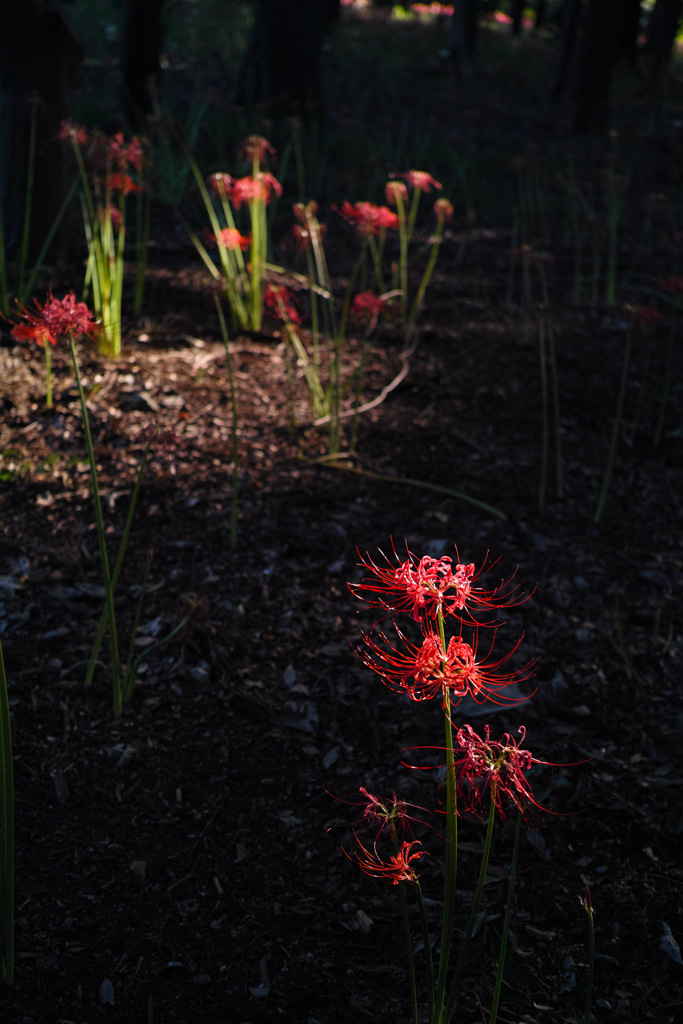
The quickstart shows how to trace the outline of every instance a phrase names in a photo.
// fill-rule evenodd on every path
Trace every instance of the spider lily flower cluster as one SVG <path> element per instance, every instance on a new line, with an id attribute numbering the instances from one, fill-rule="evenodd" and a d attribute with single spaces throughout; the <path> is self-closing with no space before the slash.
<path id="1" fill-rule="evenodd" d="M 103 322 L 99 342 L 100 354 L 117 358 L 121 352 L 121 311 L 126 233 L 126 196 L 141 189 L 141 175 L 146 161 L 144 142 L 136 136 L 127 141 L 121 132 L 109 137 L 99 133 L 89 134 L 81 127 L 63 121 L 59 138 L 72 145 L 81 181 L 81 201 L 88 251 L 85 290 L 92 289 L 92 302 L 96 316 Z"/>
<path id="2" fill-rule="evenodd" d="M 416 556 L 408 551 L 403 559 L 392 546 L 391 556 L 379 559 L 359 556 L 364 575 L 362 582 L 348 584 L 354 595 L 383 613 L 371 631 L 362 635 L 356 650 L 363 663 L 375 672 L 390 689 L 406 695 L 411 701 L 440 701 L 445 729 L 445 773 L 446 862 L 440 948 L 437 965 L 433 961 L 428 915 L 422 898 L 420 868 L 427 853 L 420 840 L 406 837 L 411 825 L 406 803 L 395 794 L 390 800 L 361 789 L 365 807 L 362 820 L 376 831 L 371 845 L 354 833 L 354 846 L 343 852 L 367 874 L 399 886 L 407 947 L 414 1024 L 418 1021 L 418 998 L 407 890 L 415 894 L 426 961 L 426 992 L 429 1024 L 445 1024 L 453 1018 L 459 985 L 480 906 L 496 819 L 504 821 L 511 810 L 517 813 L 518 825 L 509 886 L 514 884 L 520 825 L 534 809 L 543 810 L 533 793 L 528 774 L 534 766 L 546 764 L 525 748 L 526 728 L 492 739 L 488 723 L 479 733 L 469 724 L 456 725 L 453 712 L 466 697 L 512 707 L 525 699 L 516 687 L 512 697 L 505 691 L 533 677 L 535 660 L 513 669 L 505 668 L 519 648 L 522 638 L 501 656 L 492 653 L 500 624 L 490 617 L 527 599 L 512 579 L 490 588 L 484 581 L 492 566 L 487 561 L 480 567 L 447 557 Z M 478 881 L 467 924 L 462 927 L 457 963 L 449 968 L 456 927 L 456 887 L 458 856 L 458 819 L 464 809 L 488 820 Z M 493 1004 L 498 1005 L 509 918 L 506 913 Z M 412 642 L 394 620 L 403 615 L 422 633 L 419 642 Z M 397 640 L 390 640 L 384 623 L 391 619 Z M 481 634 L 488 633 L 491 642 L 480 642 Z M 455 627 L 447 638 L 446 626 Z"/>
<path id="3" fill-rule="evenodd" d="M 195 161 L 190 157 L 190 163 L 210 221 L 209 240 L 218 246 L 218 264 L 209 254 L 195 232 L 188 228 L 188 232 L 206 266 L 215 279 L 222 282 L 233 325 L 242 330 L 260 331 L 262 325 L 264 298 L 264 275 L 268 249 L 268 229 L 267 208 L 273 199 L 282 195 L 282 187 L 273 174 L 262 169 L 263 164 L 276 156 L 275 150 L 265 138 L 253 135 L 240 145 L 239 156 L 242 161 L 251 165 L 251 174 L 236 178 L 224 172 L 214 172 L 205 182 Z M 236 225 L 243 207 L 248 210 L 249 230 L 244 234 Z"/>

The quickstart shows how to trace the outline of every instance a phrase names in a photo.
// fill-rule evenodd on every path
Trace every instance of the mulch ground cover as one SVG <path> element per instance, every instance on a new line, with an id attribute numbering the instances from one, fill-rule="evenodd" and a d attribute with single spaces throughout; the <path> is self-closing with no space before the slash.
<path id="1" fill-rule="evenodd" d="M 536 814 L 523 835 L 499 1021 L 532 1024 L 583 1020 L 589 933 L 580 900 L 590 888 L 596 922 L 595 1021 L 675 1023 L 683 1014 L 680 732 L 683 557 L 681 543 L 680 345 L 662 437 L 654 448 L 668 335 L 636 331 L 626 410 L 637 430 L 623 430 L 603 518 L 594 524 L 618 394 L 627 322 L 620 308 L 570 306 L 571 254 L 558 251 L 550 271 L 561 396 L 564 492 L 557 498 L 552 458 L 546 505 L 538 510 L 542 429 L 536 314 L 505 303 L 511 242 L 509 230 L 467 228 L 465 259 L 456 226 L 445 239 L 407 377 L 358 422 L 357 438 L 333 465 L 325 461 L 325 432 L 311 427 L 305 385 L 273 321 L 259 335 L 232 339 L 239 427 L 239 517 L 236 547 L 231 546 L 232 448 L 228 376 L 212 293 L 190 244 L 179 254 L 170 214 L 153 251 L 143 317 L 129 324 L 122 359 L 103 362 L 83 347 L 81 354 L 109 537 L 116 546 L 151 422 L 171 440 L 151 455 L 116 599 L 123 637 L 130 628 L 146 564 L 150 568 L 136 652 L 191 616 L 177 637 L 142 664 L 134 697 L 119 721 L 112 718 L 106 645 L 92 687 L 82 683 L 103 604 L 82 423 L 66 350 L 54 350 L 55 410 L 43 410 L 42 362 L 35 352 L 4 339 L 1 362 L 0 620 L 13 716 L 16 804 L 16 987 L 2 998 L 2 1019 L 13 1022 L 194 1022 L 336 1024 L 409 1020 L 406 966 L 395 888 L 364 876 L 347 857 L 364 787 L 433 809 L 442 797 L 442 775 L 405 768 L 443 742 L 438 702 L 413 703 L 388 689 L 356 659 L 351 645 L 376 617 L 346 587 L 360 579 L 358 551 L 403 550 L 476 562 L 500 557 L 487 580 L 514 577 L 529 599 L 506 613 L 500 641 L 523 639 L 524 658 L 540 658 L 536 678 L 519 688 L 530 700 L 512 708 L 462 702 L 456 720 L 515 734 L 522 724 L 535 757 L 559 766 L 537 774 L 534 792 L 550 813 Z M 456 1020 L 488 1020 L 514 830 L 514 822 L 497 831 L 482 907 Z M 377 396 L 399 370 L 403 336 L 391 324 L 373 338 L 367 357 L 363 398 Z M 474 890 L 485 829 L 469 817 L 462 824 L 456 937 L 462 933 Z M 438 935 L 444 847 L 437 814 L 415 832 L 432 854 L 420 864 L 433 932 Z M 452 496 L 385 477 L 411 479 L 458 490 L 504 513 L 503 517 Z M 677 269 L 664 261 L 648 268 L 663 278 Z M 349 360 L 364 347 L 360 333 L 349 340 Z"/>

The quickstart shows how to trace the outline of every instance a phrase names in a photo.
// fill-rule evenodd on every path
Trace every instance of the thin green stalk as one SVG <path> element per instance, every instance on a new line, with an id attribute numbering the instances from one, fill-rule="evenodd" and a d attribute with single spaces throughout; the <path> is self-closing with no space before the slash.
<path id="1" fill-rule="evenodd" d="M 580 900 L 587 912 L 589 931 L 589 959 L 584 1018 L 585 1024 L 590 1024 L 594 975 L 595 949 L 594 912 L 590 891 L 586 886 L 586 896 Z"/>
<path id="2" fill-rule="evenodd" d="M 653 442 L 655 449 L 659 445 L 662 435 L 671 388 L 675 344 L 675 340 L 677 329 L 677 314 L 676 309 L 674 306 L 667 348 L 664 385 L 662 392 L 660 403 L 660 408 Z"/>
<path id="3" fill-rule="evenodd" d="M 539 509 L 544 509 L 546 501 L 549 449 L 549 418 L 547 384 L 547 376 L 545 342 L 545 321 L 542 317 L 539 323 L 539 356 L 541 387 L 542 421 L 541 460 L 541 473 L 539 487 Z"/>
<path id="4" fill-rule="evenodd" d="M 139 467 L 123 533 L 111 579 L 112 591 L 115 593 L 131 530 L 137 502 L 143 479 L 151 445 L 151 438 L 147 444 Z M 99 652 L 109 618 L 106 606 L 101 617 L 95 642 L 93 646 L 84 683 L 85 687 L 91 685 Z"/>
<path id="5" fill-rule="evenodd" d="M 45 355 L 46 392 L 46 407 L 50 410 L 53 406 L 52 384 L 51 365 L 51 355 L 50 342 L 46 339 L 43 344 Z"/>
<path id="6" fill-rule="evenodd" d="M 609 453 L 601 490 L 594 518 L 595 526 L 599 523 L 605 504 L 617 449 L 628 376 L 633 330 L 632 325 L 628 331 L 625 351 L 623 361 L 620 388 L 615 416 Z"/>
<path id="7" fill-rule="evenodd" d="M 75 343 L 70 333 L 69 338 L 72 360 L 78 391 L 86 440 L 86 446 L 90 469 L 92 493 L 105 594 L 109 633 L 113 696 L 113 712 L 116 719 L 121 718 L 122 708 L 122 690 L 115 613 L 113 597 L 114 593 L 109 565 L 97 474 L 96 464 L 85 395 L 80 375 Z"/>
<path id="8" fill-rule="evenodd" d="M 0 643 L 0 981 L 11 987 L 14 981 L 14 795 L 13 762 L 11 734 L 11 723 L 6 676 L 1 645 Z"/>
<path id="9" fill-rule="evenodd" d="M 408 277 L 408 231 L 406 221 L 405 206 L 400 191 L 396 190 L 395 199 L 399 225 L 399 247 L 400 251 L 399 262 L 399 286 L 401 293 L 401 314 L 407 327 Z"/>
<path id="10" fill-rule="evenodd" d="M 35 168 L 37 97 L 31 98 L 31 113 L 29 135 L 29 147 L 26 190 L 26 195 L 18 280 L 18 294 L 24 294 L 24 283 L 30 240 L 30 232 L 32 208 L 32 199 Z"/>
<path id="11" fill-rule="evenodd" d="M 230 347 L 227 326 L 219 297 L 215 296 L 217 310 L 226 357 L 231 406 L 232 475 L 231 516 L 231 527 L 230 536 L 232 549 L 236 548 L 237 538 L 237 529 L 239 506 L 239 460 L 238 437 L 238 421 L 234 369 Z"/>
<path id="12" fill-rule="evenodd" d="M 486 877 L 488 866 L 494 826 L 496 809 L 494 788 L 492 786 L 490 804 L 485 841 L 477 884 L 473 901 L 461 948 L 452 981 L 445 1012 L 444 1021 L 449 1022 L 453 1014 L 461 980 L 476 922 Z"/>
<path id="13" fill-rule="evenodd" d="M 446 794 L 446 870 L 439 964 L 434 1010 L 434 1024 L 442 1024 L 448 971 L 452 942 L 457 882 L 457 871 L 458 851 L 457 782 L 456 778 L 450 701 L 448 689 L 445 685 L 443 689 L 445 736 L 447 793 Z M 437 623 L 444 653 L 446 649 L 443 614 L 439 607 L 437 615 Z"/>
<path id="14" fill-rule="evenodd" d="M 147 584 L 151 563 L 152 552 L 149 550 L 147 556 L 143 581 L 141 585 L 131 630 L 123 675 L 123 686 L 124 700 L 126 699 L 125 695 L 134 688 L 135 678 L 131 680 L 134 658 L 135 642 L 147 589 Z"/>
<path id="15" fill-rule="evenodd" d="M 406 889 L 406 882 L 399 882 L 398 885 L 402 919 L 404 928 L 404 934 L 408 964 L 408 972 L 411 995 L 412 1016 L 413 1024 L 418 1024 L 418 1014 L 417 995 L 412 936 L 407 904 Z"/>
<path id="16" fill-rule="evenodd" d="M 5 250 L 4 225 L 1 207 L 0 208 L 0 311 L 5 317 L 9 317 L 9 301 L 7 277 L 6 255 Z"/>
<path id="17" fill-rule="evenodd" d="M 434 1011 L 434 1000 L 435 996 L 434 985 L 434 970 L 430 935 L 425 906 L 423 901 L 421 887 L 417 878 L 415 884 L 419 914 L 423 938 L 423 945 L 425 953 L 425 965 L 427 986 L 429 1018 L 432 1019 Z"/>
<path id="18" fill-rule="evenodd" d="M 434 269 L 437 260 L 444 229 L 444 220 L 440 219 L 437 224 L 436 233 L 432 245 L 429 260 L 421 281 L 418 291 L 409 315 L 406 321 L 406 329 L 409 330 L 414 327 L 420 312 L 426 291 Z"/>
<path id="19" fill-rule="evenodd" d="M 522 820 L 521 812 L 518 814 L 508 888 L 507 899 L 497 970 L 492 1002 L 492 1006 L 489 1024 L 496 1024 L 503 974 L 514 894 Z"/>

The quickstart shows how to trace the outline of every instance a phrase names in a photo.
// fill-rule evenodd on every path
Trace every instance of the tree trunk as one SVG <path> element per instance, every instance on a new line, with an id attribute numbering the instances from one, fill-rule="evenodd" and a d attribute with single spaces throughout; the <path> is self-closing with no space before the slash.
<path id="1" fill-rule="evenodd" d="M 478 0 L 454 0 L 450 29 L 450 50 L 452 58 L 455 62 L 463 82 L 471 81 L 476 53 L 478 30 Z"/>
<path id="2" fill-rule="evenodd" d="M 562 38 L 559 58 L 557 62 L 550 89 L 550 98 L 552 103 L 558 103 L 564 94 L 575 49 L 582 8 L 582 0 L 566 0 L 562 23 Z"/>
<path id="3" fill-rule="evenodd" d="M 323 114 L 320 51 L 323 35 L 339 12 L 339 0 L 259 0 L 235 99 L 238 104 L 257 107 L 270 117 L 301 116 L 307 122 Z"/>
<path id="4" fill-rule="evenodd" d="M 0 189 L 6 248 L 9 254 L 21 246 L 29 173 L 29 152 L 32 120 L 35 125 L 35 154 L 33 165 L 32 203 L 29 251 L 35 254 L 44 242 L 59 213 L 71 184 L 72 172 L 68 170 L 71 153 L 58 139 L 60 124 L 69 117 L 70 97 L 83 57 L 83 48 L 71 34 L 59 13 L 31 0 L 5 6 L 0 36 L 0 83 L 2 90 L 2 117 L 0 140 L 3 157 L 0 167 Z M 61 250 L 66 248 L 68 235 L 63 222 L 58 235 Z"/>
<path id="5" fill-rule="evenodd" d="M 122 74 L 122 103 L 128 123 L 140 130 L 144 127 L 145 119 L 154 112 L 154 95 L 158 95 L 161 79 L 160 55 L 163 38 L 163 12 L 164 0 L 125 0 L 123 21 L 121 66 Z"/>
<path id="6" fill-rule="evenodd" d="M 587 15 L 578 75 L 577 97 L 574 121 L 574 129 L 579 132 L 605 132 L 608 127 L 609 97 L 613 67 L 617 50 L 617 35 L 615 28 L 619 18 L 619 12 L 623 13 L 622 0 L 590 0 Z"/>
<path id="7" fill-rule="evenodd" d="M 641 0 L 623 0 L 623 10 L 622 15 L 617 25 L 617 56 L 626 60 L 631 66 L 635 67 L 638 49 L 638 38 L 641 9 Z"/>
<path id="8" fill-rule="evenodd" d="M 650 79 L 653 86 L 662 68 L 669 62 L 681 18 L 681 9 L 683 0 L 656 0 L 648 25 L 646 47 L 646 51 L 651 54 L 652 60 Z"/>

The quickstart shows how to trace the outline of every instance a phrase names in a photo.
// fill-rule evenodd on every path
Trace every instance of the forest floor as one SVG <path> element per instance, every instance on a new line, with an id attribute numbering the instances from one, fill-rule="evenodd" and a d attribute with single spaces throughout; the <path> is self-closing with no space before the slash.
<path id="1" fill-rule="evenodd" d="M 435 809 L 441 798 L 438 771 L 410 772 L 406 751 L 443 742 L 438 701 L 415 704 L 386 688 L 355 656 L 352 647 L 374 616 L 346 587 L 361 578 L 358 552 L 397 549 L 476 562 L 501 558 L 487 578 L 491 585 L 513 574 L 529 599 L 507 613 L 499 643 L 523 638 L 524 659 L 540 658 L 535 679 L 519 687 L 530 699 L 513 708 L 462 703 L 453 720 L 496 735 L 526 727 L 526 743 L 537 758 L 560 766 L 537 774 L 534 789 L 545 808 L 524 828 L 499 1021 L 535 1024 L 582 1021 L 588 959 L 588 921 L 579 901 L 590 888 L 596 923 L 594 1019 L 618 1024 L 683 1020 L 682 782 L 680 768 L 683 557 L 681 543 L 681 348 L 674 350 L 669 398 L 656 447 L 672 312 L 654 282 L 678 271 L 670 250 L 637 243 L 651 283 L 626 301 L 661 306 L 665 325 L 633 330 L 633 352 L 617 458 L 603 515 L 593 523 L 609 447 L 629 326 L 622 306 L 571 304 L 572 251 L 558 245 L 548 270 L 559 378 L 563 494 L 558 497 L 552 444 L 546 502 L 539 508 L 542 436 L 537 305 L 523 309 L 519 265 L 509 303 L 511 230 L 491 222 L 448 230 L 405 379 L 359 421 L 352 449 L 350 417 L 340 459 L 325 463 L 325 429 L 311 427 L 306 385 L 273 321 L 257 336 L 236 335 L 230 343 L 237 391 L 239 507 L 236 547 L 231 545 L 232 452 L 229 380 L 210 286 L 190 244 L 159 214 L 142 317 L 128 322 L 122 359 L 106 362 L 80 349 L 108 532 L 115 550 L 151 422 L 172 438 L 170 449 L 152 452 L 116 597 L 122 637 L 127 639 L 147 558 L 150 571 L 136 651 L 192 616 L 176 638 L 142 664 L 133 700 L 114 721 L 105 647 L 93 686 L 84 690 L 83 677 L 103 605 L 98 551 L 78 400 L 66 349 L 54 349 L 55 409 L 44 410 L 41 354 L 5 339 L 0 352 L 0 626 L 12 708 L 16 802 L 16 986 L 1 999 L 6 1022 L 193 1022 L 327 1024 L 409 1021 L 410 1005 L 396 889 L 364 875 L 348 858 L 363 788 Z M 514 827 L 499 827 L 456 1020 L 488 1021 Z M 395 324 L 379 329 L 366 352 L 363 400 L 375 398 L 399 371 L 404 339 Z M 455 942 L 461 937 L 475 885 L 485 829 L 468 816 L 462 822 Z M 434 933 L 438 935 L 444 844 L 435 818 L 415 831 L 431 855 L 419 865 Z M 490 505 L 490 511 L 443 493 L 388 477 L 441 485 Z M 329 208 L 320 208 L 332 241 L 350 231 Z M 364 339 L 350 331 L 345 365 L 357 366 Z M 626 226 L 619 258 L 629 265 L 637 240 Z M 56 269 L 55 295 L 73 286 L 65 268 Z M 628 197 L 635 210 L 651 186 L 646 179 Z"/>

